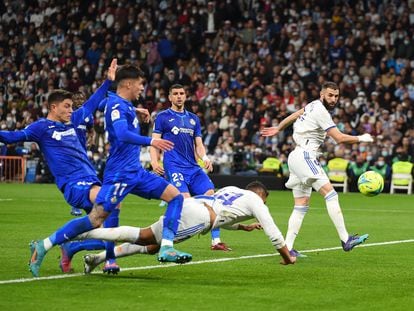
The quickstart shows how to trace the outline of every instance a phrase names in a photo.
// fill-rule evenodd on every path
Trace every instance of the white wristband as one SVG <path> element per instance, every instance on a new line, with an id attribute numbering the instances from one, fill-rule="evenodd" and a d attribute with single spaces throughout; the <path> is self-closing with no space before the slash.
<path id="1" fill-rule="evenodd" d="M 206 155 L 205 154 L 202 158 L 203 161 L 206 162 L 204 161 L 209 161 L 209 157 Z"/>

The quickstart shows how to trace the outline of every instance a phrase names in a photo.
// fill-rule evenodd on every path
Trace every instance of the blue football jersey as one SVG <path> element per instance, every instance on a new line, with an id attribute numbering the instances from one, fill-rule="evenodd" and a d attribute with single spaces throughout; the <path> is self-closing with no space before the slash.
<path id="1" fill-rule="evenodd" d="M 170 151 L 164 152 L 164 168 L 168 170 L 173 167 L 188 168 L 199 167 L 197 161 L 196 163 L 194 150 L 195 146 L 195 137 L 201 137 L 201 128 L 199 118 L 194 114 L 185 110 L 183 113 L 176 112 L 171 109 L 164 110 L 158 114 L 154 124 L 154 133 L 161 134 L 162 138 L 174 142 L 174 148 Z"/>
<path id="2" fill-rule="evenodd" d="M 61 190 L 66 183 L 81 179 L 91 175 L 96 176 L 95 170 L 89 161 L 85 151 L 78 138 L 73 124 L 64 124 L 60 122 L 53 121 L 46 119 L 41 119 L 29 125 L 24 130 L 11 132 L 5 131 L 0 131 L 0 140 L 10 143 L 21 141 L 34 141 L 38 144 L 46 160 L 50 170 L 55 179 L 57 186 Z"/>
<path id="3" fill-rule="evenodd" d="M 106 101 L 105 112 L 105 128 L 108 134 L 108 139 L 111 146 L 105 169 L 104 180 L 109 179 L 117 175 L 129 172 L 134 172 L 143 169 L 140 162 L 140 145 L 151 145 L 151 137 L 140 136 L 140 128 L 138 118 L 137 119 L 135 108 L 130 101 L 124 99 L 115 93 L 110 92 Z"/>
<path id="4" fill-rule="evenodd" d="M 80 142 L 84 149 L 87 150 L 87 140 L 88 130 L 93 128 L 94 122 L 94 118 L 92 114 L 91 115 L 81 120 L 75 129 L 76 132 Z"/>

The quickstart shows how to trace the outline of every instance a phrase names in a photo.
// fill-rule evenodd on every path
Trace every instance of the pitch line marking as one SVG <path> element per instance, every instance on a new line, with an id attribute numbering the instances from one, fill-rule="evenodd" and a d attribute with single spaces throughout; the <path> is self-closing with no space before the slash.
<path id="1" fill-rule="evenodd" d="M 9 280 L 1 280 L 0 285 L 7 284 L 12 284 L 39 281 L 52 280 L 85 276 L 85 273 L 76 273 L 72 274 L 64 274 L 44 277 L 32 278 L 25 278 Z M 275 256 L 279 256 L 279 253 L 274 253 L 270 254 L 265 254 L 251 255 L 236 257 L 232 257 L 216 259 L 212 259 L 190 262 L 184 265 L 196 265 L 208 263 L 213 263 L 247 259 L 268 257 Z M 121 268 L 121 272 L 125 271 L 148 270 L 153 269 L 168 268 L 182 266 L 172 263 L 171 264 L 167 264 L 148 266 L 125 268 Z M 409 239 L 407 240 L 401 240 L 384 242 L 372 243 L 363 244 L 358 246 L 358 248 L 379 246 L 386 245 L 390 245 L 408 243 L 413 243 L 414 239 Z M 341 250 L 343 247 L 332 247 L 328 248 L 321 248 L 306 250 L 300 250 L 301 253 L 309 253 L 329 251 L 337 250 Z M 91 273 L 94 274 L 102 274 L 101 270 Z"/>

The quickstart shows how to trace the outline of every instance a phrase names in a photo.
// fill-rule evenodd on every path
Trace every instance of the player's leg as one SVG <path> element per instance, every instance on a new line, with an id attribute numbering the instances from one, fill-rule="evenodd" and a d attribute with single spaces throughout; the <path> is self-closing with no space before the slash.
<path id="1" fill-rule="evenodd" d="M 165 179 L 157 175 L 145 170 L 142 170 L 133 176 L 133 188 L 130 192 L 141 197 L 161 199 L 168 203 L 164 216 L 163 237 L 161 243 L 160 255 L 158 257 L 159 261 L 164 262 L 164 261 L 180 263 L 190 262 L 192 258 L 191 254 L 178 251 L 173 248 L 173 241 L 176 234 L 180 219 L 183 201 L 183 197 L 179 191 Z"/>
<path id="2" fill-rule="evenodd" d="M 349 235 L 347 230 L 341 208 L 339 202 L 339 198 L 337 193 L 334 189 L 331 183 L 327 180 L 323 180 L 321 181 L 315 182 L 314 186 L 315 190 L 319 192 L 325 199 L 326 207 L 331 220 L 335 227 L 339 236 L 344 251 L 350 251 L 356 246 L 364 242 L 368 237 L 368 233 L 360 236 L 356 235 Z"/>
<path id="3" fill-rule="evenodd" d="M 120 268 L 116 261 L 116 258 L 114 253 L 115 243 L 111 241 L 106 241 L 105 243 L 106 257 L 106 261 L 103 270 L 104 273 L 113 274 L 117 274 L 120 270 Z M 104 224 L 104 228 L 114 228 L 119 226 L 119 215 L 120 209 L 116 207 L 111 213 L 105 221 Z"/>
<path id="4" fill-rule="evenodd" d="M 53 246 L 65 243 L 79 234 L 93 229 L 100 226 L 109 213 L 105 211 L 101 206 L 97 206 L 87 215 L 70 221 L 56 231 L 51 235 L 43 240 L 33 241 L 30 243 L 31 257 L 29 263 L 29 269 L 35 277 L 38 277 L 41 264 L 46 254 Z"/>

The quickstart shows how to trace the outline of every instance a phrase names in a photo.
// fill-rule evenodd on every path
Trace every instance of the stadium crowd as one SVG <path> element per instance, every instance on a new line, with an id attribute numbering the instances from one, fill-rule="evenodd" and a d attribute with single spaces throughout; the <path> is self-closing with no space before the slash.
<path id="1" fill-rule="evenodd" d="M 0 5 L 0 128 L 9 130 L 20 129 L 47 114 L 46 99 L 51 90 L 59 88 L 91 94 L 104 79 L 104 70 L 115 56 L 120 64 L 130 62 L 138 65 L 146 72 L 147 80 L 144 97 L 137 104 L 150 110 L 153 119 L 159 111 L 169 107 L 168 88 L 175 83 L 184 84 L 188 95 L 187 108 L 199 116 L 203 127 L 203 141 L 216 166 L 216 172 L 223 173 L 255 174 L 267 157 L 276 157 L 284 163 L 294 146 L 291 127 L 275 137 L 263 138 L 259 130 L 267 126 L 276 126 L 283 118 L 319 97 L 320 85 L 325 81 L 335 81 L 340 87 L 341 98 L 332 116 L 343 133 L 355 135 L 369 133 L 376 137 L 376 144 L 348 146 L 327 142 L 320 164 L 336 157 L 347 159 L 354 165 L 391 165 L 396 159 L 414 161 L 414 1 L 320 0 L 277 1 L 261 0 L 252 1 L 240 0 L 207 1 L 203 0 L 147 1 L 106 0 L 96 1 L 29 0 L 23 1 L 4 0 Z M 96 135 L 88 153 L 97 167 L 102 167 L 108 150 L 102 113 L 96 112 L 94 124 Z M 8 155 L 26 153 L 30 156 L 40 157 L 35 144 L 20 146 L 0 146 L 1 154 Z M 151 135 L 152 124 L 143 126 L 143 134 Z"/>

